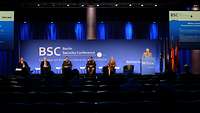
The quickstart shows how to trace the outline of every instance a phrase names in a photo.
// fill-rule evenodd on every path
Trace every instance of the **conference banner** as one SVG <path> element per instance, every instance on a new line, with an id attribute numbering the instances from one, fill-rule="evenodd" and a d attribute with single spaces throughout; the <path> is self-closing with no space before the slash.
<path id="1" fill-rule="evenodd" d="M 14 43 L 14 11 L 0 11 L 0 50 L 6 50 L 13 49 Z"/>
<path id="2" fill-rule="evenodd" d="M 192 46 L 196 45 L 200 47 L 200 11 L 170 11 L 169 14 L 169 22 L 170 34 L 170 38 L 175 41 L 179 41 L 179 42 L 187 44 L 187 45 Z"/>
<path id="3" fill-rule="evenodd" d="M 123 66 L 129 64 L 134 65 L 135 69 L 134 70 L 135 73 L 141 73 L 141 60 L 143 56 L 144 51 L 148 48 L 149 48 L 152 54 L 152 58 L 156 59 L 155 60 L 155 68 L 154 73 L 159 71 L 160 61 L 160 45 L 158 41 L 142 40 L 134 40 L 130 41 L 126 40 L 107 40 L 103 41 L 97 40 L 88 41 L 66 40 L 56 40 L 52 41 L 48 40 L 31 40 L 27 41 L 21 41 L 20 46 L 20 53 L 21 57 L 25 57 L 24 58 L 30 66 L 33 73 L 37 73 L 36 69 L 37 70 L 40 66 L 40 62 L 41 62 L 45 56 L 50 62 L 52 69 L 53 73 L 60 73 L 59 69 L 62 65 L 63 60 L 65 56 L 68 56 L 70 60 L 71 60 L 73 65 L 73 69 L 78 69 L 80 73 L 85 73 L 85 69 L 84 68 L 86 65 L 87 59 L 91 56 L 93 57 L 96 62 L 96 67 L 97 73 L 101 73 L 102 71 L 102 67 L 106 65 L 109 61 L 110 57 L 114 57 L 116 61 L 117 69 L 116 68 L 117 73 L 122 73 L 123 71 Z"/>

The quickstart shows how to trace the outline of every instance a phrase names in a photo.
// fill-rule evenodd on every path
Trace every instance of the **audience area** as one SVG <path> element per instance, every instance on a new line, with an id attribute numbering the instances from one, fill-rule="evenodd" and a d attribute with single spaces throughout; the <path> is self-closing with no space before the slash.
<path id="1" fill-rule="evenodd" d="M 7 112 L 12 113 L 66 113 L 64 112 L 75 113 L 111 113 L 126 112 L 126 113 L 134 111 L 136 113 L 159 113 L 163 112 L 170 113 L 189 113 L 199 111 L 198 106 L 200 102 L 200 81 L 199 77 L 192 76 L 181 76 L 177 78 L 163 75 L 151 75 L 147 76 L 133 75 L 128 76 L 118 75 L 111 77 L 102 77 L 98 76 L 94 77 L 89 77 L 85 75 L 73 77 L 74 78 L 62 78 L 61 76 L 51 77 L 41 77 L 37 75 L 32 75 L 34 76 L 28 78 L 18 77 L 0 77 L 0 99 L 1 109 Z"/>

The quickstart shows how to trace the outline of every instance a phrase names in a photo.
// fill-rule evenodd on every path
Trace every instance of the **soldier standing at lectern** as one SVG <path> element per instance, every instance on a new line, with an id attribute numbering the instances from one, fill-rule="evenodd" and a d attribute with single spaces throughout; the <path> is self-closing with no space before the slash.
<path id="1" fill-rule="evenodd" d="M 149 48 L 146 48 L 145 52 L 143 53 L 143 57 L 152 57 L 152 53 Z"/>
<path id="2" fill-rule="evenodd" d="M 86 65 L 86 70 L 88 75 L 94 75 L 96 72 L 96 64 L 93 58 L 94 57 L 89 57 L 89 58 Z"/>

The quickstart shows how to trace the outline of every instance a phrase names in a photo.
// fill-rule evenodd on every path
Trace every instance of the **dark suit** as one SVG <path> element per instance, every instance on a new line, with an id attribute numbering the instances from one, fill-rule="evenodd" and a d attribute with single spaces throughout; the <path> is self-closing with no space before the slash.
<path id="1" fill-rule="evenodd" d="M 26 76 L 30 74 L 30 68 L 26 62 L 24 60 L 23 63 L 19 62 L 17 66 L 17 68 L 21 68 L 22 70 L 19 74 L 23 76 Z"/>
<path id="2" fill-rule="evenodd" d="M 92 75 L 94 75 L 96 72 L 96 64 L 94 60 L 88 60 L 86 66 L 86 68 L 87 74 Z"/>
<path id="3" fill-rule="evenodd" d="M 49 62 L 47 61 L 46 60 L 47 67 L 44 67 L 44 61 L 42 61 L 40 66 L 41 70 L 41 74 L 43 75 L 47 75 L 51 74 L 51 66 Z"/>
<path id="4" fill-rule="evenodd" d="M 62 74 L 65 75 L 71 74 L 72 68 L 72 64 L 70 60 L 66 60 L 68 61 L 63 61 L 62 68 Z"/>

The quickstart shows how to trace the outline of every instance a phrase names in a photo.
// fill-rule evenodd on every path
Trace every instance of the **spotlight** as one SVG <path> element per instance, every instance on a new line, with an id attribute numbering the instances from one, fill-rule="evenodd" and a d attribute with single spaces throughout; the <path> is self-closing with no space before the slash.
<path id="1" fill-rule="evenodd" d="M 26 22 L 28 21 L 24 21 L 24 24 L 28 23 Z"/>
<path id="2" fill-rule="evenodd" d="M 39 7 L 40 5 L 38 2 L 37 6 Z"/>
<path id="3" fill-rule="evenodd" d="M 142 4 L 139 6 L 143 7 L 145 5 Z"/>
<path id="4" fill-rule="evenodd" d="M 192 10 L 194 11 L 198 11 L 199 9 L 199 5 L 193 5 Z"/>
<path id="5" fill-rule="evenodd" d="M 133 6 L 131 5 L 133 4 L 129 4 L 129 7 Z"/>
<path id="6" fill-rule="evenodd" d="M 54 23 L 52 20 L 50 23 Z"/>
<path id="7" fill-rule="evenodd" d="M 156 4 L 153 6 L 157 7 L 159 5 Z"/>
<path id="8" fill-rule="evenodd" d="M 84 4 L 82 4 L 81 7 L 84 7 Z"/>
<path id="9" fill-rule="evenodd" d="M 99 7 L 101 5 L 98 4 L 95 6 Z"/>
<path id="10" fill-rule="evenodd" d="M 119 5 L 116 3 L 115 6 L 116 7 Z"/>
<path id="11" fill-rule="evenodd" d="M 68 7 L 71 5 L 67 4 L 67 8 Z"/>

